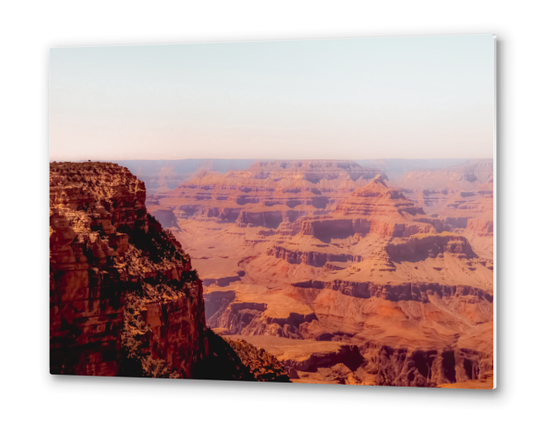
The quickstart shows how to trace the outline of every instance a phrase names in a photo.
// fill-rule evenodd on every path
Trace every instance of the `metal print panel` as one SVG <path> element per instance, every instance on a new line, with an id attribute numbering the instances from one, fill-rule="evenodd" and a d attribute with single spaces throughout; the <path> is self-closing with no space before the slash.
<path id="1" fill-rule="evenodd" d="M 296 41 L 59 48 L 50 51 L 50 370 L 51 374 L 238 380 L 304 383 L 487 389 L 494 388 L 494 234 L 495 46 L 492 35 L 401 37 Z"/>

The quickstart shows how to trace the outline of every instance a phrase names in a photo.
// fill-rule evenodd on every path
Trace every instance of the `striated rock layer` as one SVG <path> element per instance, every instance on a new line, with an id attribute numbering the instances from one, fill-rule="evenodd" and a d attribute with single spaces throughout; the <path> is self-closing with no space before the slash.
<path id="1" fill-rule="evenodd" d="M 273 362 L 273 358 L 259 351 L 252 352 L 250 364 L 244 364 L 234 349 L 206 328 L 202 284 L 191 264 L 191 260 L 170 232 L 165 230 L 145 209 L 145 186 L 125 168 L 109 163 L 54 163 L 50 164 L 50 369 L 52 374 L 66 374 L 112 376 L 116 375 L 180 378 L 212 378 L 287 381 L 283 370 Z M 253 373 L 254 364 L 266 364 L 271 370 L 262 377 Z M 220 364 L 221 373 L 210 375 L 211 363 Z"/>
<path id="2" fill-rule="evenodd" d="M 192 258 L 202 276 L 207 325 L 229 341 L 242 339 L 276 356 L 294 382 L 492 388 L 493 361 L 493 198 L 491 161 L 474 161 L 448 168 L 438 168 L 398 175 L 391 181 L 380 170 L 363 168 L 347 161 L 264 161 L 254 163 L 245 170 L 232 170 L 223 174 L 201 173 L 175 189 L 156 197 L 152 207 L 177 238 L 193 254 Z"/>
<path id="3" fill-rule="evenodd" d="M 352 161 L 323 161 L 258 161 L 245 170 L 233 170 L 222 174 L 215 172 L 201 171 L 189 181 L 181 183 L 177 188 L 162 195 L 156 195 L 157 203 L 152 210 L 171 209 L 179 218 L 185 218 L 223 222 L 235 222 L 239 227 L 256 226 L 276 228 L 282 223 L 290 223 L 304 215 L 320 215 L 329 212 L 339 200 L 348 197 L 353 190 L 364 185 L 379 172 L 375 169 L 365 168 Z"/>

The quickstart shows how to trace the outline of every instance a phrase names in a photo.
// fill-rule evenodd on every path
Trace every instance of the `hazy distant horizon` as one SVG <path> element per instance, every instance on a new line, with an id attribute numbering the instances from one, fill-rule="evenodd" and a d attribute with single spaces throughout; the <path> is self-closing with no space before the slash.
<path id="1" fill-rule="evenodd" d="M 68 48 L 52 49 L 50 55 L 49 133 L 51 161 L 183 160 L 188 159 L 208 159 L 210 153 L 220 159 L 289 160 L 338 160 L 427 159 L 487 159 L 493 157 L 494 129 L 494 38 L 490 35 L 396 37 L 319 40 Z"/>
<path id="2" fill-rule="evenodd" d="M 329 161 L 351 161 L 355 162 L 364 161 L 432 161 L 430 160 L 436 161 L 440 160 L 445 161 L 458 161 L 481 160 L 493 160 L 493 157 L 471 157 L 445 158 L 441 157 L 429 158 L 407 158 L 393 157 L 385 158 L 381 157 L 377 158 L 358 158 L 352 159 L 342 158 L 324 159 L 302 158 L 289 159 L 267 158 L 224 158 L 210 157 L 194 158 L 196 157 L 177 159 L 164 158 L 152 159 L 128 159 L 124 158 L 114 159 L 57 159 L 50 157 L 49 162 L 84 162 L 88 161 L 97 162 L 136 161 L 221 161 L 233 161 L 237 160 L 252 161 Z"/>

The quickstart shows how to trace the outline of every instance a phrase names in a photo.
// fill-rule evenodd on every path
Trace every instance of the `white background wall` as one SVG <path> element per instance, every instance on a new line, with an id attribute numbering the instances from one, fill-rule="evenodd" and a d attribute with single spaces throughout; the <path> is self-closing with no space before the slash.
<path id="1" fill-rule="evenodd" d="M 535 1 L 506 2 L 465 0 L 446 1 L 282 1 L 102 1 L 82 2 L 52 0 L 31 2 L 3 2 L 0 13 L 0 95 L 1 185 L 0 380 L 0 419 L 4 422 L 187 422 L 239 421 L 268 422 L 368 422 L 479 422 L 483 420 L 534 422 L 540 419 L 540 368 L 542 351 L 540 323 L 541 295 L 540 173 L 542 168 L 540 128 L 541 93 L 540 14 Z M 48 203 L 47 72 L 49 47 L 88 45 L 327 38 L 402 35 L 465 34 L 469 33 L 493 33 L 498 36 L 499 70 L 499 231 L 498 390 L 482 391 L 292 385 L 183 381 L 147 381 L 128 379 L 53 377 L 48 374 L 48 272 L 47 207 Z"/>

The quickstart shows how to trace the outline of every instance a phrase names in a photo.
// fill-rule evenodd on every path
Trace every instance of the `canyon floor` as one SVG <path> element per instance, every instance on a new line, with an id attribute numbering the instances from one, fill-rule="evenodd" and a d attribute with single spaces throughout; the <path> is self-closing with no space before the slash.
<path id="1" fill-rule="evenodd" d="M 492 160 L 404 162 L 398 161 L 259 161 L 212 164 L 183 170 L 165 162 L 143 177 L 141 164 L 132 164 L 131 170 L 148 183 L 148 211 L 168 228 L 191 256 L 193 266 L 203 282 L 206 323 L 225 339 L 246 341 L 273 354 L 282 364 L 293 382 L 310 383 L 412 386 L 492 389 L 493 383 L 493 168 Z"/>

